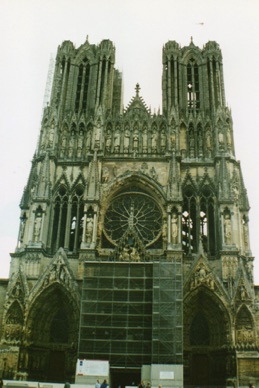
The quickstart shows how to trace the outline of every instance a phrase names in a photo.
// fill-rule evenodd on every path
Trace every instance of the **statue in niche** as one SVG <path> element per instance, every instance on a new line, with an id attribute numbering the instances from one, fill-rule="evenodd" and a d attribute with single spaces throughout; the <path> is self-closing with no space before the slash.
<path id="1" fill-rule="evenodd" d="M 105 166 L 103 167 L 102 176 L 102 181 L 103 183 L 107 183 L 109 180 L 109 170 L 107 166 Z"/>
<path id="2" fill-rule="evenodd" d="M 54 123 L 52 123 L 49 131 L 48 142 L 48 147 L 51 148 L 53 147 L 54 141 Z"/>
<path id="3" fill-rule="evenodd" d="M 40 147 L 41 151 L 44 151 L 45 147 L 45 141 L 47 130 L 45 126 L 42 131 L 41 138 L 41 145 Z"/>
<path id="4" fill-rule="evenodd" d="M 39 241 L 41 228 L 42 218 L 40 217 L 36 217 L 34 223 L 34 241 L 37 242 Z"/>
<path id="5" fill-rule="evenodd" d="M 224 216 L 224 240 L 226 245 L 228 245 L 232 243 L 232 228 L 230 214 L 228 213 L 227 212 Z"/>
<path id="6" fill-rule="evenodd" d="M 248 232 L 248 221 L 244 216 L 243 221 L 243 236 L 245 248 L 248 248 L 249 243 Z"/>
<path id="7" fill-rule="evenodd" d="M 71 132 L 71 136 L 69 142 L 68 153 L 68 155 L 71 159 L 73 156 L 74 147 L 75 139 L 75 133 L 73 129 Z"/>
<path id="8" fill-rule="evenodd" d="M 88 215 L 86 219 L 86 242 L 89 243 L 92 241 L 93 229 L 93 217 L 92 215 Z"/>
<path id="9" fill-rule="evenodd" d="M 246 290 L 244 286 L 241 286 L 240 289 L 240 297 L 242 301 L 245 300 L 247 295 L 246 294 Z"/>
<path id="10" fill-rule="evenodd" d="M 190 153 L 190 157 L 194 157 L 194 152 L 195 148 L 194 141 L 194 135 L 192 130 L 191 129 L 189 136 L 189 141 Z"/>
<path id="11" fill-rule="evenodd" d="M 178 242 L 178 218 L 176 213 L 175 212 L 172 214 L 171 225 L 171 240 L 172 244 L 177 244 Z"/>
<path id="12" fill-rule="evenodd" d="M 111 150 L 112 139 L 111 136 L 111 131 L 109 128 L 106 135 L 105 144 L 105 148 L 107 152 L 110 152 Z"/>
<path id="13" fill-rule="evenodd" d="M 227 144 L 228 150 L 231 150 L 232 142 L 231 130 L 229 126 L 227 129 Z"/>
<path id="14" fill-rule="evenodd" d="M 171 137 L 171 147 L 174 151 L 176 147 L 176 135 L 175 131 L 173 131 Z"/>
<path id="15" fill-rule="evenodd" d="M 136 126 L 133 133 L 133 150 L 134 152 L 138 151 L 139 143 L 139 136 L 138 129 Z"/>
<path id="16" fill-rule="evenodd" d="M 79 134 L 78 142 L 77 147 L 77 157 L 79 157 L 79 159 L 82 155 L 83 143 L 83 131 L 80 131 Z"/>
<path id="17" fill-rule="evenodd" d="M 22 293 L 22 291 L 21 286 L 19 282 L 17 282 L 12 292 L 13 297 L 18 298 L 20 298 Z M 18 322 L 13 322 L 16 323 Z"/>
<path id="18" fill-rule="evenodd" d="M 21 217 L 20 231 L 19 236 L 19 241 L 22 242 L 23 240 L 25 228 L 26 222 L 27 219 L 25 213 L 23 217 Z"/>
<path id="19" fill-rule="evenodd" d="M 140 261 L 140 257 L 138 252 L 136 248 L 134 246 L 131 248 L 130 257 L 132 261 Z"/>
<path id="20" fill-rule="evenodd" d="M 252 260 L 249 260 L 247 263 L 246 267 L 247 269 L 248 276 L 251 281 L 253 281 L 253 264 Z"/>
<path id="21" fill-rule="evenodd" d="M 157 180 L 158 176 L 156 171 L 154 167 L 154 165 L 150 170 L 150 174 L 151 178 L 154 178 L 152 179 Z"/>
<path id="22" fill-rule="evenodd" d="M 166 134 L 164 128 L 161 132 L 160 137 L 160 148 L 162 153 L 164 153 L 166 149 Z"/>
<path id="23" fill-rule="evenodd" d="M 143 149 L 143 153 L 147 153 L 148 149 L 148 137 L 147 128 L 145 125 L 143 132 L 142 141 Z"/>
<path id="24" fill-rule="evenodd" d="M 224 148 L 224 136 L 222 130 L 219 130 L 218 136 L 219 148 L 221 150 L 225 149 Z"/>
<path id="25" fill-rule="evenodd" d="M 117 153 L 119 153 L 120 149 L 120 130 L 119 126 L 117 126 L 114 134 L 114 151 Z"/>
<path id="26" fill-rule="evenodd" d="M 198 151 L 200 158 L 203 154 L 203 144 L 202 131 L 199 131 L 198 134 Z"/>
<path id="27" fill-rule="evenodd" d="M 125 246 L 120 254 L 119 259 L 123 261 L 128 261 L 130 258 L 129 248 L 128 248 Z"/>
<path id="28" fill-rule="evenodd" d="M 101 120 L 99 119 L 98 118 L 97 123 L 95 129 L 95 134 L 94 147 L 96 148 L 100 148 L 100 144 L 101 130 Z"/>
<path id="29" fill-rule="evenodd" d="M 126 127 L 124 135 L 124 153 L 129 153 L 130 139 L 130 132 L 128 127 Z"/>
<path id="30" fill-rule="evenodd" d="M 146 162 L 143 162 L 141 166 L 140 171 L 145 174 L 147 174 L 148 166 Z"/>
<path id="31" fill-rule="evenodd" d="M 61 157 L 64 157 L 66 151 L 67 135 L 65 131 L 64 134 L 63 134 L 61 139 L 60 154 Z"/>
<path id="32" fill-rule="evenodd" d="M 233 198 L 236 202 L 239 198 L 239 187 L 237 182 L 233 183 L 232 190 Z"/>
<path id="33" fill-rule="evenodd" d="M 208 157 L 211 157 L 212 151 L 212 141 L 210 128 L 209 127 L 206 133 L 206 152 Z"/>
<path id="34" fill-rule="evenodd" d="M 89 126 L 87 131 L 86 140 L 86 150 L 88 151 L 92 148 L 91 144 L 92 140 L 92 128 L 93 127 Z"/>
<path id="35" fill-rule="evenodd" d="M 151 149 L 153 153 L 156 153 L 157 151 L 157 133 L 156 129 L 154 129 L 151 134 Z"/>

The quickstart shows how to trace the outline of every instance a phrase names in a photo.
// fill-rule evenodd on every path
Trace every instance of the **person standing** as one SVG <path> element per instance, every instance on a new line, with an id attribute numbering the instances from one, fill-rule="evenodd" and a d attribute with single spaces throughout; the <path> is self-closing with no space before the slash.
<path id="1" fill-rule="evenodd" d="M 138 388 L 145 388 L 145 385 L 143 380 L 139 383 Z"/>
<path id="2" fill-rule="evenodd" d="M 100 388 L 101 385 L 99 379 L 97 379 L 95 386 L 95 388 Z"/>
<path id="3" fill-rule="evenodd" d="M 108 386 L 107 380 L 105 378 L 103 382 L 100 387 L 101 388 L 107 388 Z"/>

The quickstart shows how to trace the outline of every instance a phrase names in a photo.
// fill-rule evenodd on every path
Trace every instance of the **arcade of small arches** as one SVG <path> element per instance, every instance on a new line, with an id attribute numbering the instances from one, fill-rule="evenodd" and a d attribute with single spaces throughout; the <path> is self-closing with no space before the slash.
<path id="1" fill-rule="evenodd" d="M 103 148 L 105 155 L 121 154 L 126 155 L 133 155 L 140 154 L 144 155 L 153 154 L 165 154 L 169 151 L 174 150 L 179 150 L 183 158 L 198 159 L 209 159 L 214 156 L 216 152 L 222 152 L 227 150 L 229 153 L 233 153 L 233 142 L 232 123 L 228 117 L 225 123 L 219 119 L 214 127 L 210 122 L 204 124 L 198 118 L 187 123 L 183 122 L 179 123 L 179 134 L 176 129 L 177 125 L 173 117 L 168 124 L 161 116 L 154 116 L 150 118 L 148 113 L 148 117 L 140 122 L 136 119 L 135 121 L 127 120 L 127 115 L 123 120 L 114 123 L 109 122 L 104 125 L 100 115 L 96 120 L 85 123 L 85 119 L 74 121 L 70 124 L 65 120 L 61 127 L 61 130 L 57 132 L 55 119 L 46 118 L 44 122 L 39 149 L 40 154 L 48 150 L 56 149 L 60 159 L 85 159 L 87 155 L 97 149 Z"/>

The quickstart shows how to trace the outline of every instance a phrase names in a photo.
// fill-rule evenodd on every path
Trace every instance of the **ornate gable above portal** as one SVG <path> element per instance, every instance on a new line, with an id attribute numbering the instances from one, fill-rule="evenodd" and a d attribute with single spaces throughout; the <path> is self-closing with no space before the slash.
<path id="1" fill-rule="evenodd" d="M 132 117 L 139 116 L 143 116 L 145 117 L 150 116 L 150 110 L 148 109 L 146 104 L 141 96 L 139 96 L 140 87 L 139 84 L 137 84 L 135 89 L 136 91 L 136 95 L 132 98 L 127 107 L 125 111 L 125 116 L 134 116 Z"/>
<path id="2" fill-rule="evenodd" d="M 22 270 L 20 268 L 17 273 L 13 274 L 9 282 L 8 287 L 6 303 L 6 308 L 8 308 L 14 301 L 18 301 L 20 305 L 24 305 L 26 297 L 29 295 L 29 289 L 26 277 Z"/>
<path id="3" fill-rule="evenodd" d="M 70 268 L 68 260 L 65 252 L 63 248 L 59 248 L 56 254 L 53 258 L 51 262 L 43 273 L 33 290 L 30 296 L 30 302 L 39 294 L 45 289 L 51 286 L 56 283 L 58 283 L 63 286 L 72 294 L 78 294 L 78 286 L 75 280 L 71 269 Z M 74 300 L 78 300 L 77 296 Z"/>
<path id="4" fill-rule="evenodd" d="M 233 295 L 233 299 L 235 300 L 236 305 L 240 305 L 244 303 L 246 304 L 250 304 L 253 300 L 252 291 L 248 281 L 247 280 L 244 269 L 243 269 L 241 265 L 241 269 L 239 271 L 234 289 Z"/>
<path id="5" fill-rule="evenodd" d="M 211 268 L 203 250 L 202 244 L 200 241 L 199 252 L 197 258 L 189 275 L 185 283 L 184 289 L 184 293 L 186 294 L 202 286 L 212 291 L 220 296 L 227 295 L 223 287 Z"/>
<path id="6" fill-rule="evenodd" d="M 21 337 L 22 333 L 23 322 L 23 318 L 26 300 L 29 292 L 28 284 L 26 278 L 20 268 L 19 271 L 12 276 L 10 280 L 6 297 L 6 301 L 4 307 L 3 319 L 4 325 L 4 329 L 2 333 L 2 342 L 8 344 L 15 345 L 20 344 Z"/>

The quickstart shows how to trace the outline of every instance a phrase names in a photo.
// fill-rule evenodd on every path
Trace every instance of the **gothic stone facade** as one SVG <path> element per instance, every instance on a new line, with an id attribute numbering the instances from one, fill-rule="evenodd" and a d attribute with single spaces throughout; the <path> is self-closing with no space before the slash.
<path id="1" fill-rule="evenodd" d="M 253 260 L 249 243 L 249 205 L 239 162 L 235 158 L 232 117 L 225 101 L 222 56 L 218 43 L 209 41 L 202 49 L 192 43 L 182 48 L 173 40 L 163 46 L 162 111 L 152 115 L 141 96 L 139 84 L 126 109 L 122 109 L 122 76 L 115 68 L 115 48 L 108 39 L 97 45 L 92 45 L 87 41 L 77 49 L 67 40 L 58 48 L 50 102 L 44 111 L 38 146 L 32 162 L 31 172 L 21 200 L 19 243 L 11 257 L 10 279 L 7 287 L 2 287 L 6 295 L 3 306 L 0 368 L 4 377 L 48 381 L 74 380 L 77 358 L 109 360 L 111 368 L 119 367 L 140 369 L 143 364 L 183 365 L 185 385 L 224 385 L 237 382 L 241 385 L 259 382 L 259 292 L 253 283 Z M 111 385 L 118 381 L 115 373 L 111 378 Z"/>

